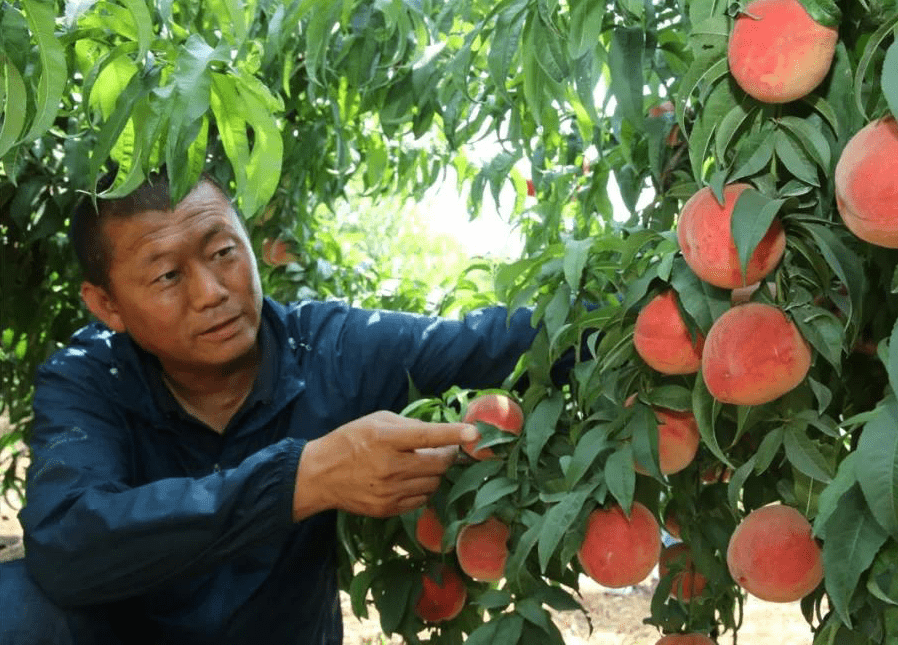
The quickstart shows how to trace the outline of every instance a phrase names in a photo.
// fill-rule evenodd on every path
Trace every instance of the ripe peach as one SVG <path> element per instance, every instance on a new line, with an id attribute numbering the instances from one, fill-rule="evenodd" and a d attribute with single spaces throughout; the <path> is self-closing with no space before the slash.
<path id="1" fill-rule="evenodd" d="M 434 509 L 430 507 L 425 507 L 417 520 L 415 533 L 416 538 L 423 548 L 435 553 L 449 553 L 453 548 L 451 544 L 443 546 L 443 538 L 445 529 Z"/>
<path id="2" fill-rule="evenodd" d="M 811 350 L 793 322 L 778 308 L 772 305 L 750 302 L 731 308 L 716 320 L 709 331 L 702 362 L 702 375 L 709 391 L 718 401 L 740 405 L 759 405 L 773 400 L 793 389 L 805 378 L 811 363 Z"/>
<path id="3" fill-rule="evenodd" d="M 424 573 L 422 577 L 422 587 L 421 594 L 415 606 L 415 614 L 426 622 L 439 622 L 450 620 L 459 614 L 463 608 L 467 598 L 467 591 L 465 583 L 455 569 L 442 563 L 434 576 Z"/>
<path id="4" fill-rule="evenodd" d="M 774 602 L 792 602 L 800 599 L 816 588 L 823 578 L 822 553 L 820 547 L 813 537 L 811 524 L 799 510 L 780 504 L 773 504 L 754 510 L 743 519 L 732 534 L 728 546 L 726 558 L 729 571 L 734 580 L 749 593 L 763 600 Z"/>
<path id="5" fill-rule="evenodd" d="M 659 561 L 659 576 L 664 577 L 673 568 L 678 570 L 673 577 L 670 595 L 685 601 L 689 600 L 701 594 L 707 583 L 707 578 L 696 570 L 689 547 L 683 543 L 678 543 L 662 549 Z"/>
<path id="6" fill-rule="evenodd" d="M 510 534 L 510 528 L 496 517 L 492 517 L 484 522 L 477 524 L 466 525 L 459 531 L 456 542 L 456 552 L 460 567 L 467 575 L 477 580 L 492 582 L 500 580 L 504 577 L 505 566 L 508 555 L 507 541 Z"/>
<path id="7" fill-rule="evenodd" d="M 740 87 L 759 101 L 770 103 L 786 103 L 803 97 L 817 87 L 827 74 L 831 66 L 838 38 L 838 30 L 820 24 L 813 20 L 799 0 L 753 0 L 736 19 L 728 42 L 728 59 L 730 72 Z"/>
<path id="8" fill-rule="evenodd" d="M 742 273 L 738 253 L 731 231 L 731 218 L 738 196 L 751 186 L 744 183 L 726 185 L 723 192 L 724 204 L 720 206 L 710 187 L 701 188 L 688 199 L 680 214 L 677 226 L 677 237 L 684 259 L 696 275 L 704 281 L 719 287 L 731 289 L 751 284 L 768 275 L 778 264 L 784 253 L 786 240 L 784 230 L 779 220 L 775 218 L 749 259 L 744 277 Z"/>
<path id="9" fill-rule="evenodd" d="M 286 265 L 292 262 L 297 262 L 299 258 L 295 254 L 288 252 L 288 244 L 284 240 L 267 238 L 263 242 L 263 251 L 262 258 L 264 263 L 270 266 L 281 266 Z"/>
<path id="10" fill-rule="evenodd" d="M 696 454 L 700 441 L 700 436 L 696 420 L 693 414 L 687 411 L 676 411 L 663 408 L 653 408 L 658 422 L 659 467 L 662 474 L 667 475 L 681 471 L 692 462 Z M 648 473 L 641 465 L 636 464 L 636 471 L 644 474 Z"/>
<path id="11" fill-rule="evenodd" d="M 658 645 L 716 645 L 714 641 L 708 636 L 700 634 L 671 634 L 663 637 L 655 643 Z"/>
<path id="12" fill-rule="evenodd" d="M 898 248 L 898 178 L 894 170 L 894 161 L 898 156 L 898 124 L 892 116 L 872 121 L 853 136 L 843 150 L 835 170 L 835 181 L 837 208 L 844 222 L 851 232 L 864 241 L 887 248 Z"/>
<path id="13" fill-rule="evenodd" d="M 519 405 L 507 395 L 493 393 L 477 397 L 470 402 L 463 418 L 463 422 L 472 424 L 478 422 L 486 423 L 513 434 L 520 434 L 524 424 L 524 418 L 523 413 Z M 489 459 L 496 455 L 490 447 L 474 450 L 479 440 L 462 445 L 463 450 L 473 458 L 479 460 Z"/>
<path id="14" fill-rule="evenodd" d="M 634 345 L 637 352 L 650 367 L 659 372 L 670 375 L 695 373 L 699 369 L 704 338 L 699 332 L 692 338 L 679 312 L 674 290 L 669 289 L 654 297 L 638 314 L 634 330 Z"/>
<path id="15" fill-rule="evenodd" d="M 577 555 L 585 573 L 601 585 L 612 588 L 624 587 L 637 584 L 646 578 L 658 562 L 661 548 L 660 527 L 651 512 L 639 502 L 634 502 L 629 519 L 619 505 L 593 511 L 588 517 L 585 535 Z"/>

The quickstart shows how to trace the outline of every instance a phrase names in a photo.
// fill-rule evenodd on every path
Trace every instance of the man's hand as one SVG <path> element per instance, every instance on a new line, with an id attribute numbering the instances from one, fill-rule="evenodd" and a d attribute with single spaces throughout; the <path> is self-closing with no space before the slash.
<path id="1" fill-rule="evenodd" d="M 293 519 L 297 521 L 323 510 L 334 508 L 361 515 L 384 517 L 404 513 L 421 506 L 436 489 L 443 474 L 456 458 L 458 445 L 479 438 L 476 427 L 461 423 L 432 423 L 406 418 L 390 412 L 380 411 L 362 417 L 339 427 L 325 436 L 309 442 L 304 449 L 297 471 L 293 505 Z"/>

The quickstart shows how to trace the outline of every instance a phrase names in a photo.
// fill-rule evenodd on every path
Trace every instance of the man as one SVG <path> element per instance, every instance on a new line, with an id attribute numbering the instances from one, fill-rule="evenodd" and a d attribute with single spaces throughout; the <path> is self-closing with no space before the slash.
<path id="1" fill-rule="evenodd" d="M 386 517 L 421 507 L 455 457 L 456 446 L 477 436 L 471 425 L 424 423 L 395 415 L 406 403 L 408 377 L 425 393 L 439 393 L 454 384 L 475 388 L 499 385 L 534 338 L 529 311 L 517 311 L 509 320 L 501 307 L 480 311 L 459 322 L 400 313 L 356 310 L 339 303 L 306 302 L 286 307 L 262 296 L 257 267 L 243 223 L 220 188 L 206 177 L 172 210 L 166 178 L 157 176 L 126 198 L 99 202 L 99 214 L 88 201 L 73 218 L 73 239 L 85 277 L 81 297 L 99 321 L 81 330 L 38 371 L 34 407 L 35 421 L 25 509 L 19 514 L 25 531 L 26 563 L 0 568 L 0 598 L 4 608 L 0 643 L 251 643 L 335 644 L 343 641 L 336 577 L 335 511 Z"/>

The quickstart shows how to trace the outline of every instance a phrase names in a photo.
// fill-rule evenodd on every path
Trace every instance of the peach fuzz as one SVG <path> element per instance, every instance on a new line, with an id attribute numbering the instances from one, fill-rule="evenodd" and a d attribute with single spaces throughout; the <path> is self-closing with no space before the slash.
<path id="1" fill-rule="evenodd" d="M 466 525 L 459 532 L 455 544 L 457 558 L 462 571 L 475 580 L 493 582 L 501 580 L 504 576 L 506 562 L 508 555 L 507 541 L 510 534 L 510 528 L 497 518 L 492 517 L 482 523 Z"/>
<path id="2" fill-rule="evenodd" d="M 838 30 L 820 24 L 813 19 L 799 0 L 753 0 L 736 19 L 729 38 L 727 54 L 730 72 L 740 87 L 751 96 L 765 103 L 785 103 L 804 97 L 821 83 L 831 67 L 838 38 Z"/>
<path id="3" fill-rule="evenodd" d="M 696 570 L 689 547 L 683 543 L 678 543 L 662 549 L 659 561 L 659 576 L 663 578 L 673 569 L 677 571 L 673 575 L 670 596 L 687 601 L 701 594 L 707 583 L 707 578 Z"/>
<path id="4" fill-rule="evenodd" d="M 417 616 L 426 622 L 439 622 L 450 620 L 458 615 L 463 608 L 467 598 L 467 588 L 461 576 L 450 566 L 442 564 L 434 577 L 425 572 L 422 576 L 422 590 L 415 606 L 415 612 Z"/>
<path id="5" fill-rule="evenodd" d="M 732 214 L 738 198 L 750 185 L 743 183 L 726 185 L 723 192 L 724 204 L 719 203 L 710 187 L 701 188 L 688 199 L 681 211 L 677 225 L 677 239 L 685 260 L 694 273 L 702 280 L 715 286 L 731 289 L 752 284 L 771 273 L 780 261 L 785 251 L 786 239 L 784 230 L 779 220 L 775 218 L 749 259 L 744 277 L 742 273 L 738 253 L 731 231 Z"/>
<path id="6" fill-rule="evenodd" d="M 661 548 L 660 527 L 651 512 L 639 502 L 633 502 L 630 518 L 619 505 L 593 511 L 588 517 L 584 539 L 577 553 L 578 559 L 587 575 L 604 587 L 617 588 L 638 584 L 647 577 L 658 562 Z"/>
<path id="7" fill-rule="evenodd" d="M 432 507 L 425 507 L 419 517 L 416 523 L 415 534 L 417 540 L 422 547 L 434 553 L 449 553 L 453 548 L 451 544 L 444 546 L 443 540 L 445 529 L 436 512 Z"/>
<path id="8" fill-rule="evenodd" d="M 700 441 L 700 436 L 696 420 L 693 414 L 687 411 L 680 412 L 663 408 L 653 408 L 658 422 L 659 468 L 662 474 L 667 475 L 676 473 L 686 468 L 693 460 L 697 452 Z M 647 471 L 637 463 L 636 471 L 647 475 Z"/>
<path id="9" fill-rule="evenodd" d="M 701 634 L 671 634 L 663 637 L 657 641 L 655 645 L 716 645 L 714 641 L 709 637 Z"/>
<path id="10" fill-rule="evenodd" d="M 656 296 L 641 309 L 637 317 L 634 329 L 634 347 L 641 358 L 653 369 L 661 373 L 671 375 L 696 373 L 700 366 L 704 337 L 698 332 L 693 340 L 680 314 L 674 290 L 669 289 Z"/>
<path id="11" fill-rule="evenodd" d="M 713 397 L 722 402 L 740 405 L 759 405 L 773 400 L 791 390 L 803 381 L 811 365 L 811 350 L 793 322 L 776 306 L 750 302 L 730 308 L 713 323 L 707 338 L 702 363 L 702 373 L 706 386 Z"/>
<path id="12" fill-rule="evenodd" d="M 780 504 L 772 504 L 752 511 L 739 524 L 730 538 L 726 555 L 727 566 L 732 577 L 747 592 L 763 600 L 771 602 L 791 602 L 799 600 L 815 589 L 823 578 L 822 552 L 812 533 L 812 526 L 802 513 L 791 507 Z"/>
<path id="13" fill-rule="evenodd" d="M 834 178 L 838 211 L 849 230 L 860 239 L 875 245 L 890 248 L 898 248 L 898 178 L 894 166 L 898 153 L 898 123 L 892 116 L 869 123 L 852 137 L 843 150 L 836 166 Z"/>
<path id="14" fill-rule="evenodd" d="M 524 423 L 524 416 L 521 408 L 513 399 L 506 395 L 493 393 L 478 396 L 469 403 L 463 418 L 463 422 L 473 424 L 477 422 L 487 423 L 507 432 L 518 435 L 521 433 Z M 474 459 L 480 460 L 489 459 L 496 455 L 490 447 L 475 450 L 478 440 L 462 445 L 463 450 Z"/>

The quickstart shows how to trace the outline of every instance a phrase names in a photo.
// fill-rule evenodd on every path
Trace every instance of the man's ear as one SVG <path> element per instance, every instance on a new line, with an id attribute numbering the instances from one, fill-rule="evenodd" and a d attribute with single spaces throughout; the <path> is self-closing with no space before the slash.
<path id="1" fill-rule="evenodd" d="M 81 286 L 80 292 L 82 300 L 91 312 L 110 329 L 116 332 L 122 332 L 126 331 L 125 326 L 119 313 L 118 308 L 114 299 L 103 287 L 84 281 Z"/>

